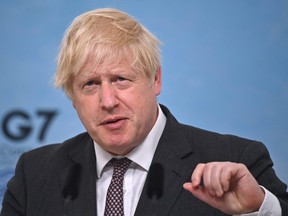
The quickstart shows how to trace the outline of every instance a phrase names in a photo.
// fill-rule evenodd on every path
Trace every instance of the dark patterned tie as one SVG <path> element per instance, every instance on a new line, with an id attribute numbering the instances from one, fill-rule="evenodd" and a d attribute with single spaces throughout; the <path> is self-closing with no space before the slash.
<path id="1" fill-rule="evenodd" d="M 113 159 L 110 161 L 113 165 L 114 167 L 112 179 L 107 192 L 105 209 L 104 216 L 124 216 L 123 197 L 123 183 L 124 175 L 128 168 L 131 162 L 132 161 L 127 158 L 123 158 L 119 159 Z"/>

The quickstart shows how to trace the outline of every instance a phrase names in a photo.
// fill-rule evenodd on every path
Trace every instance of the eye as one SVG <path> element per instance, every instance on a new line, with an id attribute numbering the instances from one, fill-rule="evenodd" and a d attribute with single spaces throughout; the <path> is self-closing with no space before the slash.
<path id="1" fill-rule="evenodd" d="M 95 84 L 95 82 L 91 80 L 92 81 L 88 81 L 85 85 L 86 86 L 91 86 Z"/>
<path id="2" fill-rule="evenodd" d="M 120 76 L 116 76 L 118 77 L 114 77 L 112 80 L 112 83 L 117 84 L 121 84 L 129 81 L 128 80 L 128 79 L 124 77 Z"/>
<path id="3" fill-rule="evenodd" d="M 82 87 L 84 91 L 88 93 L 89 92 L 96 90 L 100 84 L 100 83 L 94 80 L 90 80 L 88 81 L 85 83 L 84 83 L 83 87 Z"/>
<path id="4" fill-rule="evenodd" d="M 127 79 L 123 77 L 117 77 L 116 81 L 123 82 L 121 81 L 126 81 Z"/>
<path id="5" fill-rule="evenodd" d="M 118 87 L 120 89 L 124 89 L 129 87 L 131 83 L 131 80 L 126 78 L 127 77 L 119 76 L 117 78 L 116 76 L 114 80 L 113 81 L 114 85 Z"/>
<path id="6" fill-rule="evenodd" d="M 90 87 L 96 85 L 100 85 L 100 82 L 98 82 L 94 80 L 91 80 L 87 81 L 84 85 L 84 87 Z"/>

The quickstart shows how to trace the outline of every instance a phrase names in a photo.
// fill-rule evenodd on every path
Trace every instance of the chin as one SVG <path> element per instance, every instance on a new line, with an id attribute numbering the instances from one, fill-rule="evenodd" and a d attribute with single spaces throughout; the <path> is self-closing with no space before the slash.
<path id="1" fill-rule="evenodd" d="M 130 152 L 136 147 L 134 146 L 116 145 L 114 146 L 110 146 L 109 151 L 111 153 L 115 155 L 119 155 L 119 156 L 128 154 Z"/>

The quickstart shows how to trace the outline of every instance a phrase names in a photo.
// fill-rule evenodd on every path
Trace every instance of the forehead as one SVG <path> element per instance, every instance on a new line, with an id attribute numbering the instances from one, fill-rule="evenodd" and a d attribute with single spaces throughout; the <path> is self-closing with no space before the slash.
<path id="1" fill-rule="evenodd" d="M 132 75 L 132 72 L 136 74 L 143 75 L 145 74 L 147 77 L 146 71 L 144 71 L 144 65 L 139 60 L 134 52 L 128 47 L 122 47 L 110 46 L 100 45 L 88 51 L 85 53 L 89 55 L 84 55 L 86 60 L 82 64 L 74 75 L 74 77 L 85 76 L 91 76 L 97 74 L 111 72 L 117 73 L 122 72 L 123 74 L 126 70 L 126 73 L 130 72 Z"/>
<path id="2" fill-rule="evenodd" d="M 88 55 L 87 55 L 84 66 L 82 67 L 81 71 L 88 71 L 93 70 L 96 68 L 105 68 L 110 67 L 114 65 L 118 65 L 123 64 L 131 66 L 133 65 L 133 58 L 134 60 L 132 53 L 123 47 L 109 46 L 102 45 L 98 45 L 95 49 L 92 49 L 87 52 Z"/>
<path id="3" fill-rule="evenodd" d="M 98 76 L 105 76 L 122 75 L 137 76 L 143 74 L 136 70 L 126 61 L 121 61 L 123 62 L 110 63 L 112 62 L 105 62 L 101 64 L 93 65 L 95 64 L 87 64 L 76 77 L 85 79 L 86 78 Z"/>

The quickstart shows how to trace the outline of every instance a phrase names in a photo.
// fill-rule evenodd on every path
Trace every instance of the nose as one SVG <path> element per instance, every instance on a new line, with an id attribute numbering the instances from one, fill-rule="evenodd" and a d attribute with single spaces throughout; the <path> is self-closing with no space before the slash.
<path id="1" fill-rule="evenodd" d="M 119 102 L 117 97 L 117 93 L 113 87 L 111 83 L 102 83 L 100 91 L 100 103 L 102 108 L 107 110 L 111 110 L 116 106 L 118 105 L 118 101 Z"/>

